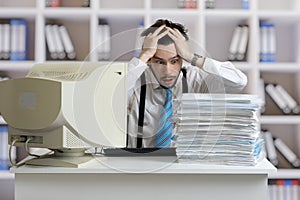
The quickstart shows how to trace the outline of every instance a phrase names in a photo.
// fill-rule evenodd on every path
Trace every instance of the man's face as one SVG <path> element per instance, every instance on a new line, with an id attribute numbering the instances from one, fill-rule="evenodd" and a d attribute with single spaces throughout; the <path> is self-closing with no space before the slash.
<path id="1" fill-rule="evenodd" d="M 157 48 L 155 55 L 150 59 L 149 63 L 151 64 L 151 68 L 155 76 L 160 84 L 161 85 L 167 88 L 171 87 L 175 84 L 181 68 L 182 62 L 182 58 L 178 56 L 174 43 L 169 45 L 158 45 Z"/>

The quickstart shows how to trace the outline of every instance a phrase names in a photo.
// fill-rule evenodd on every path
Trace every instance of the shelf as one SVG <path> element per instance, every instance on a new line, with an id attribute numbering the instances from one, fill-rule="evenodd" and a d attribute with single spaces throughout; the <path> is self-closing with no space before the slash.
<path id="1" fill-rule="evenodd" d="M 181 15 L 186 16 L 197 15 L 199 14 L 198 10 L 194 9 L 153 9 L 151 12 L 152 15 L 159 15 L 164 14 L 164 15 L 181 16 Z"/>
<path id="2" fill-rule="evenodd" d="M 124 1 L 116 0 L 99 0 L 99 7 L 97 9 L 121 9 L 128 10 L 126 9 L 136 8 L 134 9 L 144 8 L 144 1 L 142 0 L 128 0 Z"/>
<path id="3" fill-rule="evenodd" d="M 49 18 L 49 17 L 53 18 L 72 19 L 78 21 L 89 20 L 90 18 L 91 9 L 89 8 L 54 8 L 56 9 L 50 8 L 48 8 L 44 10 L 44 16 Z M 75 18 L 76 16 L 76 20 Z"/>
<path id="4" fill-rule="evenodd" d="M 269 115 L 271 116 L 262 115 L 264 116 L 260 116 L 260 120 L 261 124 L 277 124 L 275 125 L 282 124 L 299 124 L 300 122 L 300 116 L 283 116 L 285 115 L 278 116 L 272 115 L 274 116 Z"/>
<path id="5" fill-rule="evenodd" d="M 5 180 L 3 179 L 9 180 L 13 180 L 14 179 L 14 175 L 12 172 L 11 174 L 9 170 L 5 171 L 7 170 L 0 170 L 0 180 Z"/>
<path id="6" fill-rule="evenodd" d="M 287 73 L 300 72 L 300 65 L 296 63 L 281 63 L 275 62 L 277 63 L 260 63 L 259 62 L 258 67 L 261 72 L 282 72 Z"/>
<path id="7" fill-rule="evenodd" d="M 257 0 L 258 10 L 262 10 L 269 11 L 267 10 L 278 11 L 283 11 L 281 10 L 288 11 L 295 11 L 300 10 L 300 4 L 298 0 L 262 0 Z"/>
<path id="8" fill-rule="evenodd" d="M 19 8 L 0 8 L 0 18 L 30 18 L 34 19 L 36 17 L 37 9 L 33 8 L 25 8 L 21 7 Z"/>
<path id="9" fill-rule="evenodd" d="M 261 11 L 259 12 L 258 13 L 258 17 L 261 19 L 265 19 L 282 23 L 289 23 L 287 24 L 294 23 L 298 23 L 300 19 L 300 15 L 299 11 Z"/>
<path id="10" fill-rule="evenodd" d="M 145 12 L 145 10 L 141 9 L 102 9 L 101 11 L 97 11 L 97 15 L 103 17 L 110 17 L 112 16 L 120 18 L 127 18 L 129 16 L 143 16 Z"/>
<path id="11" fill-rule="evenodd" d="M 278 169 L 277 172 L 273 173 L 270 173 L 269 176 L 270 179 L 300 179 L 300 169 Z"/>
<path id="12" fill-rule="evenodd" d="M 0 71 L 26 71 L 30 69 L 35 63 L 35 61 L 1 61 L 0 67 Z"/>
<path id="13" fill-rule="evenodd" d="M 233 19 L 237 17 L 243 17 L 241 18 L 251 17 L 251 12 L 248 10 L 240 10 L 231 9 L 227 10 L 205 10 L 205 16 L 210 18 L 214 18 L 216 19 L 222 17 L 222 19 Z"/>

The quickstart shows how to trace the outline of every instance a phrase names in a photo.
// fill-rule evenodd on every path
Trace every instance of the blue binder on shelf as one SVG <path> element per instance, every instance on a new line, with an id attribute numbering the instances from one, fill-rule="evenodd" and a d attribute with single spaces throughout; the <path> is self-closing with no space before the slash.
<path id="1" fill-rule="evenodd" d="M 262 22 L 260 24 L 260 61 L 263 62 L 275 62 L 276 60 L 276 36 L 275 27 L 274 23 Z"/>
<path id="2" fill-rule="evenodd" d="M 10 60 L 15 61 L 20 61 L 27 60 L 28 54 L 28 29 L 26 21 L 22 19 L 13 19 L 10 21 L 11 31 L 11 43 L 10 56 Z"/>

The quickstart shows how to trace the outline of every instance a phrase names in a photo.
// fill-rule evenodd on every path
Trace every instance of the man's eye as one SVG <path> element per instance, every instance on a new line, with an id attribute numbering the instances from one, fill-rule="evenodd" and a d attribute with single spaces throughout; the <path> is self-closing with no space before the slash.
<path id="1" fill-rule="evenodd" d="M 155 63 L 158 64 L 162 64 L 160 65 L 164 64 L 164 62 L 160 60 L 156 60 Z"/>
<path id="2" fill-rule="evenodd" d="M 171 64 L 175 64 L 179 61 L 176 59 L 172 60 L 170 62 Z"/>

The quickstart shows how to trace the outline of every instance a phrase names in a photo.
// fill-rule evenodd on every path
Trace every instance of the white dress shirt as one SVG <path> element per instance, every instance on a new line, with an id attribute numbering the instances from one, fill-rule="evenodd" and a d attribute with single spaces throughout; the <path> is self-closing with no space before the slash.
<path id="1" fill-rule="evenodd" d="M 155 143 L 155 137 L 157 130 L 157 125 L 159 120 L 160 112 L 163 107 L 166 95 L 165 91 L 159 84 L 148 65 L 136 58 L 134 58 L 129 62 L 128 69 L 128 108 L 127 112 L 128 116 L 128 125 L 127 129 L 128 137 L 128 147 L 136 147 L 137 142 L 138 124 L 138 119 L 140 96 L 140 90 L 141 84 L 140 77 L 143 72 L 145 72 L 146 82 L 146 94 L 143 133 L 142 147 L 154 147 Z M 187 80 L 188 90 L 189 93 L 233 93 L 238 92 L 246 86 L 247 82 L 247 76 L 239 70 L 233 66 L 232 62 L 220 62 L 209 58 L 205 58 L 202 68 L 189 65 L 183 66 L 187 72 L 186 76 Z M 172 90 L 172 98 L 175 99 L 179 98 L 182 94 L 182 82 L 183 74 L 181 72 Z M 173 113 L 178 107 L 174 101 L 173 106 Z"/>

